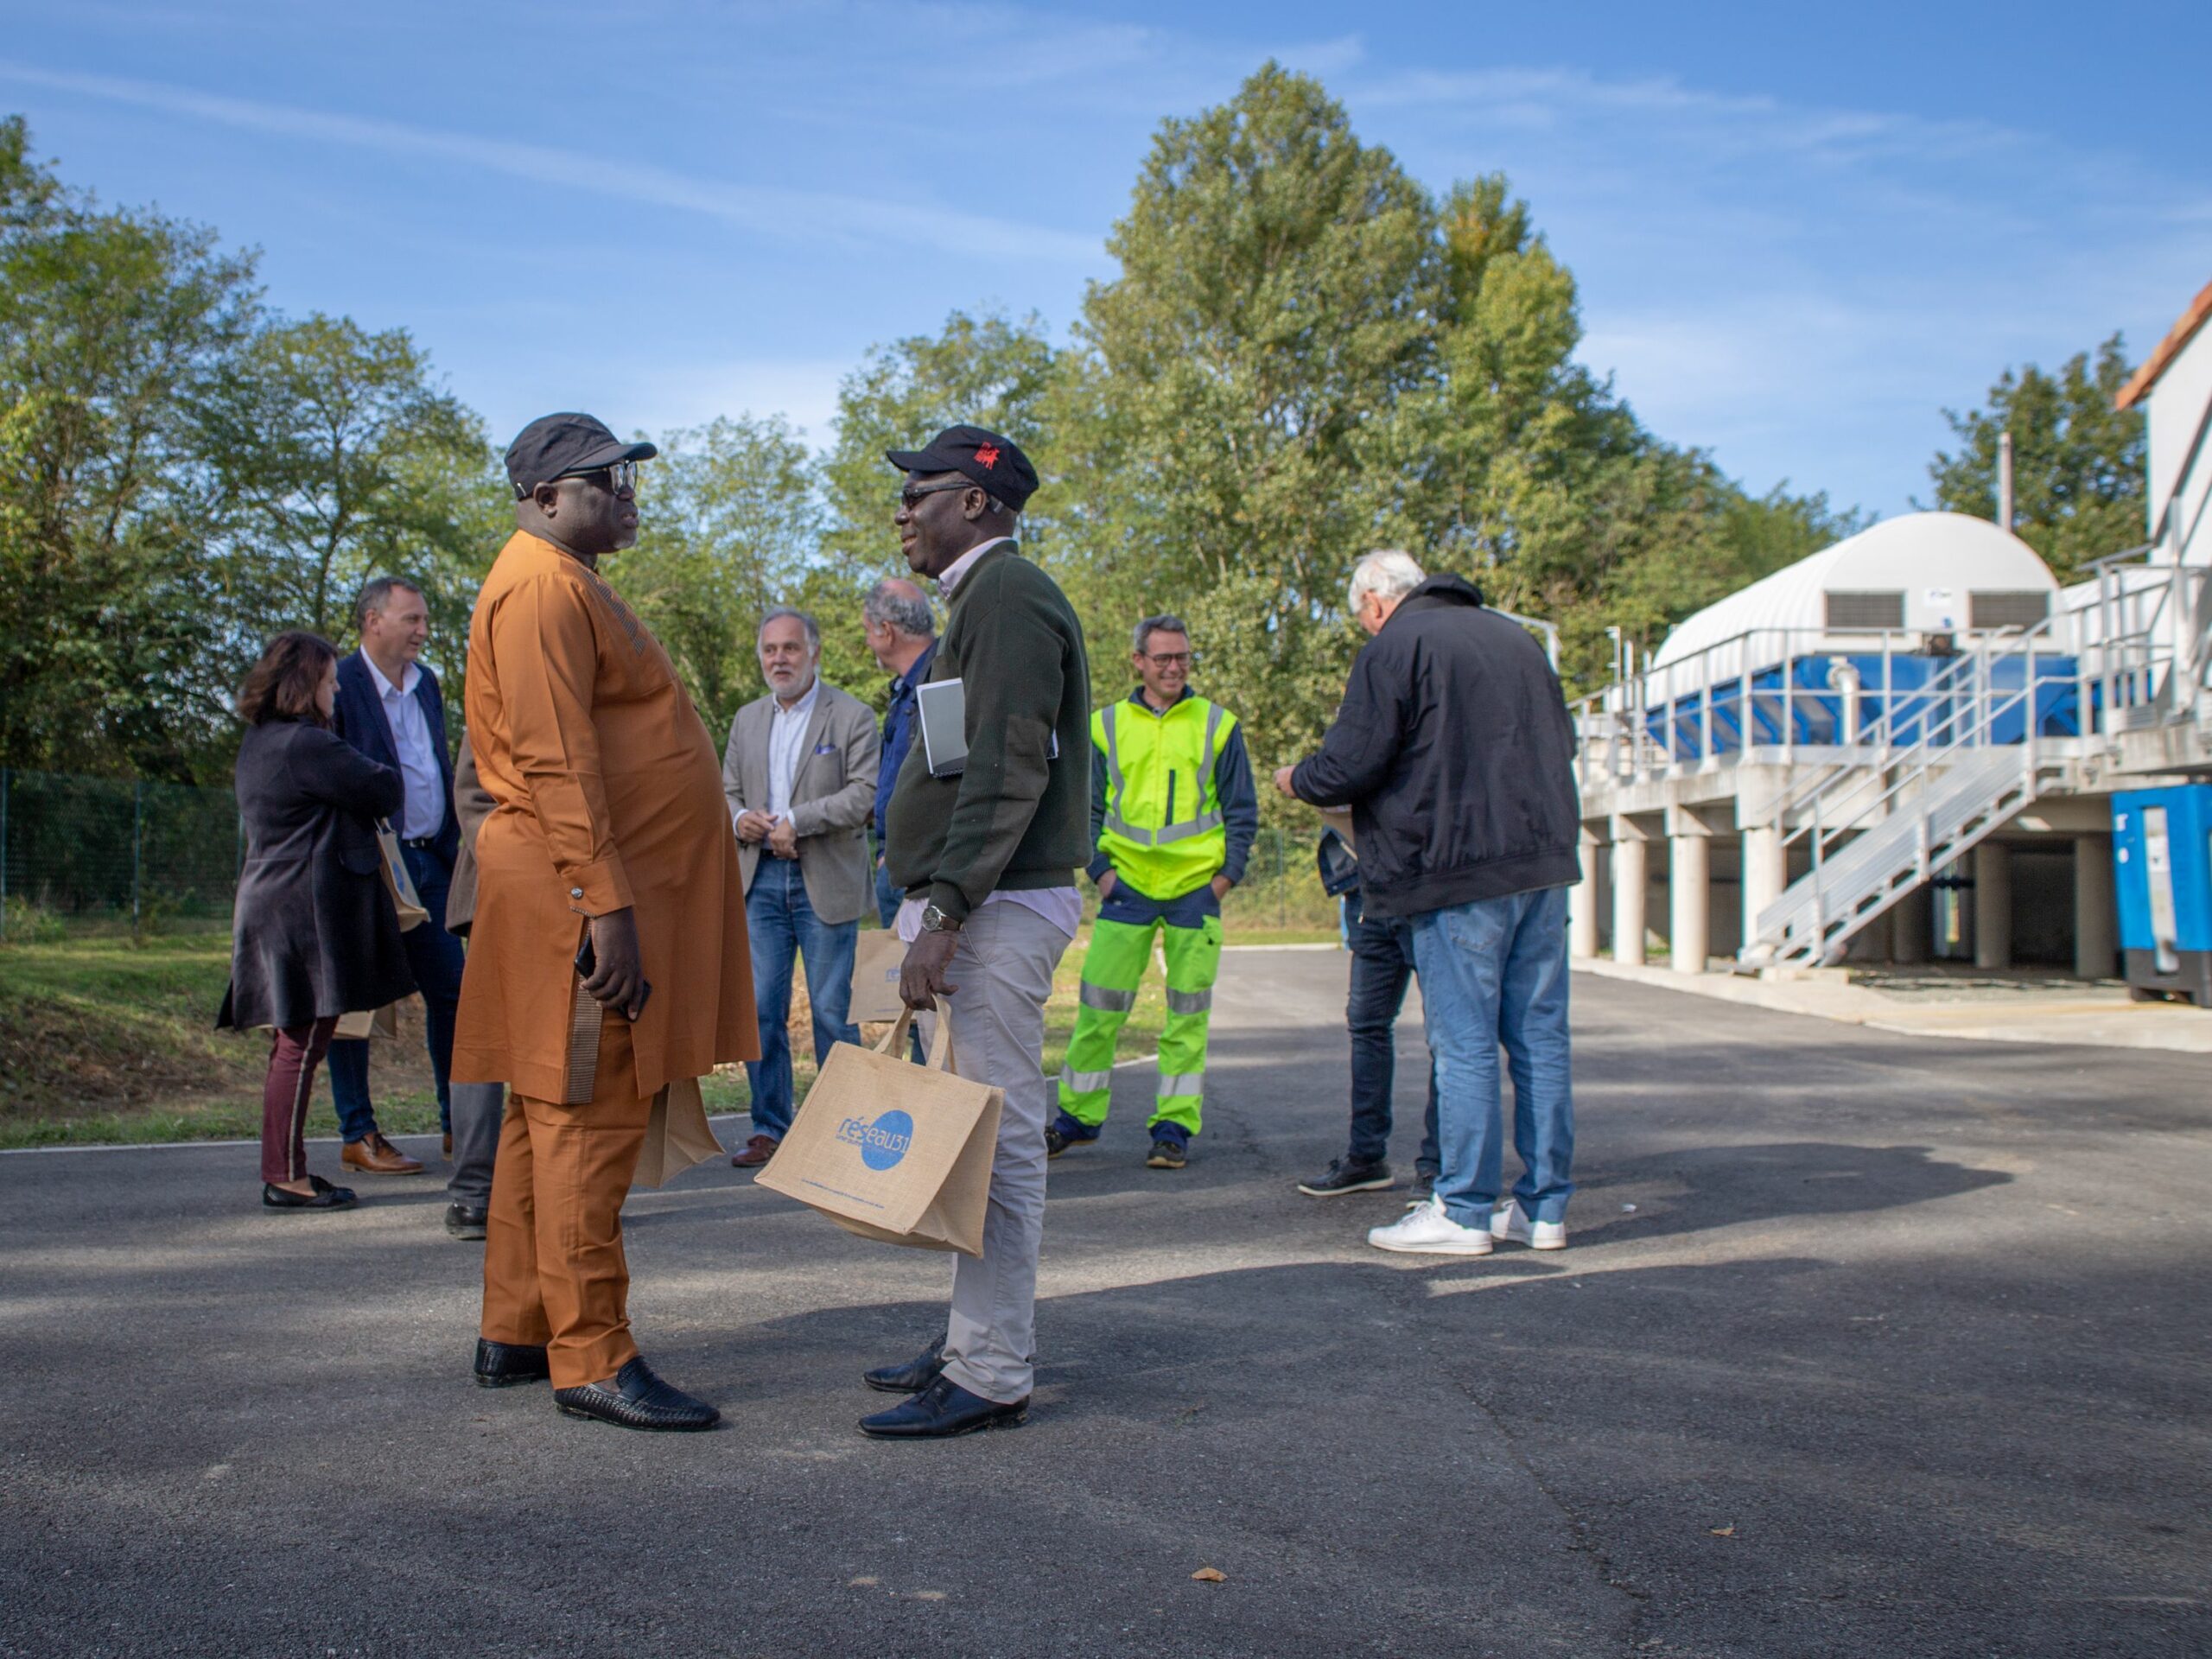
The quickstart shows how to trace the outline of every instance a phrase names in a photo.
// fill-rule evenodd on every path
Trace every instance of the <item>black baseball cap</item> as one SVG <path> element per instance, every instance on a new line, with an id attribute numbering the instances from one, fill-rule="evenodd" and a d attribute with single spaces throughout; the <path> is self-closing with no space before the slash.
<path id="1" fill-rule="evenodd" d="M 1013 441 L 979 427 L 963 424 L 945 428 L 920 451 L 886 451 L 887 461 L 903 471 L 929 474 L 956 471 L 969 479 L 1018 512 L 1039 486 L 1039 476 L 1027 456 Z"/>
<path id="2" fill-rule="evenodd" d="M 505 455 L 505 464 L 518 499 L 526 499 L 538 484 L 622 461 L 650 459 L 658 454 L 657 446 L 648 442 L 625 442 L 597 418 L 580 413 L 566 412 L 544 416 L 529 423 L 515 438 Z"/>

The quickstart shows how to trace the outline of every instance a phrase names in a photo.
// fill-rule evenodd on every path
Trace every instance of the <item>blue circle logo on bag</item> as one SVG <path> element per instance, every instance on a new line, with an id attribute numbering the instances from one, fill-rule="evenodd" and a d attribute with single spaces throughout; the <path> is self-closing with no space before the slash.
<path id="1" fill-rule="evenodd" d="M 914 1123 L 909 1113 L 894 1109 L 882 1113 L 872 1124 L 855 1116 L 842 1120 L 836 1139 L 859 1147 L 863 1163 L 873 1171 L 887 1171 L 900 1162 L 911 1145 Z"/>

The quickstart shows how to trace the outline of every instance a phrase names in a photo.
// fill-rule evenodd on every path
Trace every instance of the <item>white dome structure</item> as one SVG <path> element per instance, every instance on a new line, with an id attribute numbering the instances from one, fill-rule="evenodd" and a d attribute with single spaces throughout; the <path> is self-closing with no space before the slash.
<path id="1" fill-rule="evenodd" d="M 1958 633 L 2032 626 L 2057 609 L 2058 584 L 2038 555 L 2023 541 L 1988 520 L 1932 511 L 1888 519 L 1780 570 L 1696 613 L 1673 630 L 1649 661 L 1653 670 L 1683 662 L 1732 640 L 1742 644 L 1711 667 L 1730 672 L 1811 652 L 1875 649 L 1885 632 L 1900 650 L 1916 648 L 1898 634 Z"/>

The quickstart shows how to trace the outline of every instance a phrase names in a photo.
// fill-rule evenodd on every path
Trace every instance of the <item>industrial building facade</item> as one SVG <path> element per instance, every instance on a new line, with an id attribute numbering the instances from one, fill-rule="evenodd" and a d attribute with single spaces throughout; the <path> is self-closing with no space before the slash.
<path id="1" fill-rule="evenodd" d="M 2116 794 L 2212 779 L 2212 285 L 2208 285 L 2120 394 L 2120 406 L 2147 409 L 2149 509 L 2145 544 L 2095 561 L 2088 580 L 2062 589 L 2035 552 L 2001 525 L 1943 512 L 1891 519 L 1771 575 L 1683 621 L 1644 664 L 1624 657 L 1617 683 L 1580 705 L 1584 883 L 1573 892 L 1572 950 L 1637 964 L 1663 955 L 1678 971 L 1792 971 L 1840 963 L 1958 958 L 1992 970 L 2036 963 L 2101 978 L 2120 969 L 2122 888 L 2140 887 L 2145 857 L 2158 860 L 2158 880 L 2193 880 L 2198 848 L 2174 864 L 2168 825 L 2194 823 L 2195 797 L 2151 797 L 2152 842 L 2114 847 Z M 2189 989 L 2164 935 L 2155 950 L 2164 976 L 2143 980 L 2139 950 L 2126 953 L 2132 982 Z M 2180 925 L 2170 913 L 2153 923 L 2131 898 L 2131 927 Z"/>

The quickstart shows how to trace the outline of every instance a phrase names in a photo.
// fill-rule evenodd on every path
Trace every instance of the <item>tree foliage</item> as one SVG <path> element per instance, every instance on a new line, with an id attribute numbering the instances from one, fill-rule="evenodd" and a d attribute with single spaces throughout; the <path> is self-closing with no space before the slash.
<path id="1" fill-rule="evenodd" d="M 1944 412 L 1960 448 L 1939 452 L 1929 467 L 1937 507 L 1986 518 L 1996 516 L 2000 437 L 2012 433 L 2014 459 L 2014 531 L 2043 556 L 2063 582 L 2075 579 L 2087 561 L 2137 545 L 2144 539 L 2145 426 L 2140 410 L 2116 410 L 2113 400 L 2131 373 L 2117 333 L 2088 353 L 2076 353 L 2052 375 L 2031 364 L 2016 372 L 2009 367 L 1990 389 L 1985 409 Z"/>
<path id="2" fill-rule="evenodd" d="M 781 416 L 719 418 L 699 429 L 668 433 L 659 442 L 660 455 L 641 469 L 638 547 L 608 562 L 608 571 L 668 651 L 709 728 L 720 736 L 737 709 L 762 690 L 754 644 L 760 618 L 772 605 L 784 603 L 804 607 L 823 528 L 811 455 L 796 431 Z M 840 619 L 823 619 L 826 636 Z"/>
<path id="3" fill-rule="evenodd" d="M 251 257 L 220 252 L 211 231 L 149 213 L 103 209 L 87 195 L 66 188 L 33 157 L 22 121 L 0 123 L 0 759 L 15 765 L 187 772 L 213 735 L 222 690 L 202 682 L 202 616 L 219 603 L 220 575 L 205 563 L 193 407 L 258 319 Z"/>

